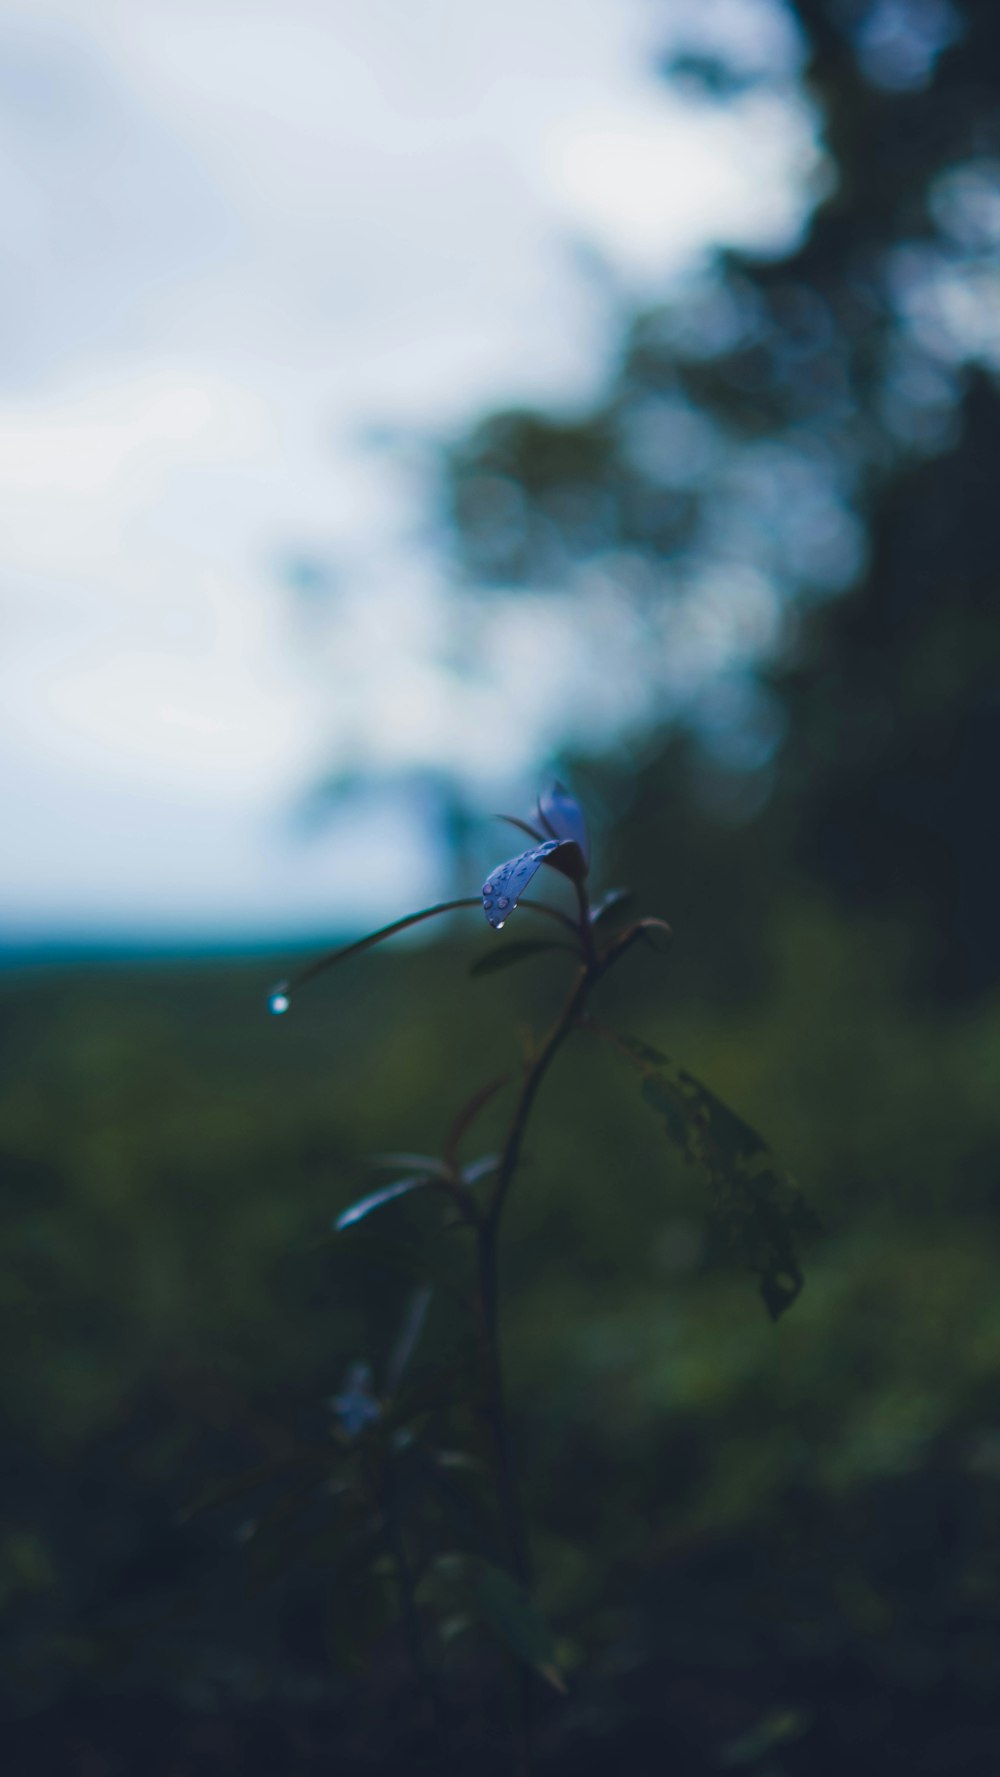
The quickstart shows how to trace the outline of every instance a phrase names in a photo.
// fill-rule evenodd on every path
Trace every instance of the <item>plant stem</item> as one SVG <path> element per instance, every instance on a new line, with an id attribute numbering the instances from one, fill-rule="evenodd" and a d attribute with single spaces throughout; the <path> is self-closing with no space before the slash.
<path id="1" fill-rule="evenodd" d="M 558 1050 L 575 1025 L 586 1001 L 587 995 L 600 971 L 600 966 L 596 960 L 587 962 L 579 972 L 571 993 L 555 1023 L 527 1068 L 502 1152 L 492 1199 L 486 1218 L 487 1225 L 492 1227 L 494 1239 L 508 1192 L 519 1163 L 525 1129 L 535 1098 L 549 1066 Z"/>
<path id="2" fill-rule="evenodd" d="M 477 1231 L 480 1293 L 486 1360 L 486 1415 L 493 1437 L 500 1504 L 513 1571 L 522 1584 L 530 1585 L 531 1563 L 517 1473 L 508 1426 L 499 1325 L 499 1230 L 504 1205 L 519 1162 L 528 1118 L 547 1069 L 577 1021 L 598 970 L 596 963 L 587 963 L 579 973 L 569 997 L 553 1027 L 526 1070 L 500 1160 L 492 1200 Z"/>
<path id="3" fill-rule="evenodd" d="M 522 1585 L 529 1586 L 531 1581 L 531 1562 L 516 1463 L 508 1425 L 499 1328 L 498 1225 L 491 1219 L 483 1223 L 479 1231 L 479 1279 L 484 1338 L 485 1378 L 485 1413 L 492 1437 L 499 1499 L 511 1568 Z"/>
<path id="4" fill-rule="evenodd" d="M 382 1517 L 386 1541 L 395 1572 L 402 1621 L 410 1659 L 417 1685 L 428 1705 L 431 1727 L 439 1736 L 443 1727 L 443 1714 L 440 1693 L 428 1659 L 420 1624 L 412 1575 L 403 1540 L 392 1481 L 389 1477 L 382 1496 Z"/>
<path id="5" fill-rule="evenodd" d="M 555 1024 L 527 1068 L 500 1159 L 492 1200 L 476 1227 L 485 1366 L 485 1415 L 492 1435 L 500 1509 L 512 1572 L 526 1590 L 532 1582 L 531 1554 L 515 1456 L 507 1415 L 499 1321 L 499 1233 L 503 1208 L 520 1159 L 524 1135 L 530 1113 L 546 1071 L 583 1010 L 589 990 L 600 971 L 587 922 L 588 957 Z M 535 1704 L 533 1675 L 526 1667 L 520 1671 L 520 1734 L 516 1754 L 518 1771 L 526 1775 L 530 1768 Z M 581 895 L 581 916 L 585 911 L 585 900 Z"/>

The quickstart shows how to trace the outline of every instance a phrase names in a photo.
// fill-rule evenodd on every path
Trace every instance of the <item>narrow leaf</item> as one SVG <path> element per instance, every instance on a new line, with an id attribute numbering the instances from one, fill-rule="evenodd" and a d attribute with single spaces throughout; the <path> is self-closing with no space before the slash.
<path id="1" fill-rule="evenodd" d="M 480 978 L 501 971 L 542 952 L 557 949 L 577 954 L 572 946 L 555 939 L 529 940 L 506 942 L 501 949 L 492 949 L 479 958 L 470 968 L 469 973 L 471 977 Z"/>
<path id="2" fill-rule="evenodd" d="M 500 1156 L 496 1154 L 489 1154 L 463 1167 L 461 1176 L 464 1183 L 471 1186 L 496 1171 L 500 1163 Z"/>
<path id="3" fill-rule="evenodd" d="M 636 924 L 635 930 L 639 937 L 653 949 L 662 952 L 669 948 L 673 940 L 673 930 L 667 922 L 659 918 L 650 916 L 639 920 Z"/>
<path id="4" fill-rule="evenodd" d="M 370 1194 L 350 1206 L 337 1217 L 333 1225 L 336 1232 L 341 1232 L 357 1223 L 382 1206 L 433 1182 L 433 1178 L 423 1173 L 410 1176 Z"/>
<path id="5" fill-rule="evenodd" d="M 522 1662 L 540 1674 L 559 1691 L 565 1692 L 565 1684 L 559 1672 L 553 1635 L 546 1618 L 524 1589 L 505 1571 L 478 1557 L 456 1555 L 439 1558 L 438 1567 L 454 1584 L 466 1606 L 503 1641 Z"/>
<path id="6" fill-rule="evenodd" d="M 591 913 L 591 923 L 595 926 L 602 924 L 618 909 L 624 906 L 634 898 L 632 891 L 625 889 L 615 889 L 607 892 L 594 907 Z"/>

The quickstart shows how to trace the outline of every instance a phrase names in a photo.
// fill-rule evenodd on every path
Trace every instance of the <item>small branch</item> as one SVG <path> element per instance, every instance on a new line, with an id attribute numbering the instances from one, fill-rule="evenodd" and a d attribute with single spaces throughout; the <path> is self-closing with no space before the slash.
<path id="1" fill-rule="evenodd" d="M 638 921 L 600 954 L 596 947 L 585 882 L 575 882 L 580 920 L 567 920 L 583 947 L 584 959 L 568 998 L 537 1053 L 526 1068 L 499 1161 L 493 1194 L 477 1226 L 479 1280 L 486 1372 L 485 1414 L 493 1440 L 500 1507 L 512 1570 L 521 1584 L 530 1588 L 532 1563 L 516 1462 L 508 1425 L 499 1321 L 499 1232 L 503 1210 L 520 1161 L 527 1124 L 536 1098 L 549 1067 L 569 1034 L 582 1020 L 590 992 L 597 982 L 644 933 L 647 926 L 663 926 L 662 921 Z M 529 1762 L 533 1703 L 531 1674 L 522 1674 L 523 1769 Z"/>

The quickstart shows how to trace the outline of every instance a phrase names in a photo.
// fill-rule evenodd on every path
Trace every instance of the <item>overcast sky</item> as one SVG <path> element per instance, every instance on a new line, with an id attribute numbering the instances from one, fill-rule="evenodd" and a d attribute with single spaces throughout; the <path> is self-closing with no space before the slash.
<path id="1" fill-rule="evenodd" d="M 504 626 L 482 671 L 460 676 L 449 663 L 455 612 L 412 485 L 370 441 L 380 428 L 446 433 L 497 401 L 581 402 L 598 385 L 621 299 L 660 291 L 718 241 L 781 247 L 803 226 L 818 165 L 811 119 L 794 91 L 795 44 L 779 6 L 762 0 L 383 0 L 0 0 L 0 811 L 6 835 L 0 914 L 6 936 L 289 934 L 401 909 L 436 886 L 436 863 L 412 823 L 376 815 L 303 844 L 287 817 L 315 777 L 336 768 L 457 765 L 484 784 L 528 771 L 555 746 L 584 664 L 564 649 L 557 672 L 544 607 Z M 721 114 L 656 80 L 653 58 L 688 13 L 757 63 L 789 75 L 787 92 L 753 93 Z M 328 565 L 321 621 L 282 570 L 296 561 Z"/>

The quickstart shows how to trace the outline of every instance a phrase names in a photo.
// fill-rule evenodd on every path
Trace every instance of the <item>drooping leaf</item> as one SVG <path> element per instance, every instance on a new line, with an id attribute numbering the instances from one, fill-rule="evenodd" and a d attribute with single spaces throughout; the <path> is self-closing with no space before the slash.
<path id="1" fill-rule="evenodd" d="M 463 1554 L 441 1556 L 435 1564 L 438 1572 L 453 1589 L 458 1602 L 501 1639 L 523 1663 L 540 1674 L 557 1690 L 565 1693 L 566 1687 L 558 1668 L 555 1644 L 550 1626 L 537 1604 L 512 1576 L 481 1557 Z"/>
<path id="2" fill-rule="evenodd" d="M 483 908 L 489 923 L 497 930 L 502 928 L 546 857 L 558 848 L 559 840 L 550 839 L 505 861 L 494 869 L 484 883 L 482 891 Z"/>
<path id="3" fill-rule="evenodd" d="M 461 1176 L 464 1183 L 471 1186 L 484 1177 L 488 1176 L 496 1171 L 500 1163 L 500 1156 L 496 1154 L 490 1154 L 481 1157 L 463 1168 Z"/>
<path id="4" fill-rule="evenodd" d="M 480 978 L 504 970 L 545 951 L 559 949 L 573 953 L 575 948 L 558 940 L 528 940 L 504 943 L 502 949 L 490 949 L 469 968 L 470 977 Z"/>
<path id="5" fill-rule="evenodd" d="M 340 1213 L 333 1223 L 335 1232 L 341 1232 L 361 1221 L 375 1210 L 401 1197 L 435 1182 L 434 1175 L 419 1173 L 407 1177 L 372 1193 L 359 1200 Z"/>
<path id="6" fill-rule="evenodd" d="M 702 1167 L 709 1185 L 713 1217 L 729 1246 L 758 1276 L 761 1295 L 772 1319 L 777 1319 L 795 1301 L 804 1284 L 796 1243 L 799 1237 L 815 1231 L 820 1224 L 797 1186 L 777 1165 L 764 1139 L 703 1083 L 653 1047 L 638 1040 L 600 1032 L 608 1036 L 642 1073 L 642 1097 L 662 1119 L 667 1134 L 688 1159 Z"/>
<path id="7" fill-rule="evenodd" d="M 581 805 L 559 782 L 555 782 L 539 796 L 538 809 L 540 823 L 549 834 L 558 839 L 574 841 L 582 854 L 585 864 L 589 864 L 589 841 L 585 817 Z"/>
<path id="8" fill-rule="evenodd" d="M 678 1100 L 678 1096 L 667 1082 L 658 1074 L 646 1077 L 642 1084 L 642 1096 L 652 1109 L 663 1117 L 672 1140 L 684 1149 L 688 1138 L 687 1110 Z"/>

